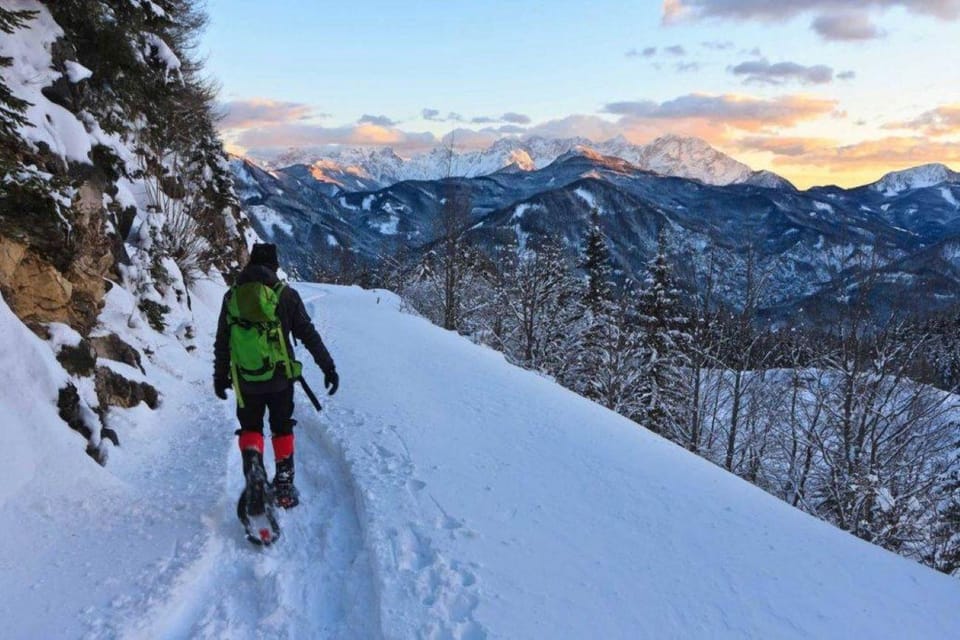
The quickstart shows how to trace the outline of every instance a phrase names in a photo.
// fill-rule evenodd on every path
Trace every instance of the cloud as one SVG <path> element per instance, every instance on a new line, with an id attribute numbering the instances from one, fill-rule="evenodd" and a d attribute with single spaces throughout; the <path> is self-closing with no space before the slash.
<path id="1" fill-rule="evenodd" d="M 885 171 L 927 163 L 946 163 L 955 164 L 960 162 L 960 142 L 931 141 L 924 137 L 886 137 L 844 146 L 827 146 L 802 156 L 802 163 L 806 165 L 822 165 L 835 170 L 878 167 Z"/>
<path id="2" fill-rule="evenodd" d="M 841 72 L 837 74 L 837 78 L 841 80 L 851 80 L 856 78 L 856 72 L 851 70 Z"/>
<path id="3" fill-rule="evenodd" d="M 515 124 L 526 125 L 531 123 L 531 118 L 526 115 L 514 112 L 508 112 L 501 115 L 501 120 L 508 123 Z"/>
<path id="4" fill-rule="evenodd" d="M 665 23 L 673 23 L 685 20 L 693 20 L 712 17 L 745 20 L 753 19 L 771 21 L 789 19 L 806 12 L 832 12 L 848 10 L 852 8 L 867 10 L 900 7 L 910 12 L 931 16 L 945 20 L 954 20 L 960 17 L 960 0 L 856 0 L 856 2 L 849 0 L 662 0 L 662 18 Z"/>
<path id="5" fill-rule="evenodd" d="M 735 146 L 741 150 L 748 151 L 759 151 L 768 152 L 778 156 L 801 157 L 820 151 L 825 148 L 837 145 L 834 140 L 822 138 L 789 137 L 781 136 L 747 136 L 736 141 Z"/>
<path id="6" fill-rule="evenodd" d="M 686 49 L 681 45 L 674 45 L 663 48 L 665 52 L 671 55 L 680 57 L 686 55 Z"/>
<path id="7" fill-rule="evenodd" d="M 433 121 L 441 120 L 439 117 L 439 110 L 428 108 L 424 108 L 421 112 L 421 116 L 424 120 Z"/>
<path id="8" fill-rule="evenodd" d="M 649 101 L 631 101 L 610 103 L 604 106 L 604 112 L 640 120 L 664 121 L 695 120 L 747 131 L 757 131 L 773 127 L 785 127 L 833 113 L 836 109 L 837 101 L 800 95 L 790 95 L 769 99 L 727 94 L 722 95 L 690 94 L 660 103 Z"/>
<path id="9" fill-rule="evenodd" d="M 514 134 L 521 134 L 527 132 L 527 128 L 525 127 L 514 124 L 507 124 L 496 128 L 496 131 L 500 133 L 513 135 Z"/>
<path id="10" fill-rule="evenodd" d="M 796 81 L 802 84 L 825 84 L 833 81 L 833 69 L 825 65 L 806 66 L 793 62 L 783 62 L 771 64 L 767 59 L 744 61 L 728 70 L 733 74 L 745 77 L 745 82 L 752 83 L 779 85 L 789 81 Z"/>
<path id="11" fill-rule="evenodd" d="M 499 119 L 493 117 L 483 116 L 478 117 L 471 118 L 471 123 L 478 124 L 490 124 L 499 122 Z"/>
<path id="12" fill-rule="evenodd" d="M 919 131 L 928 136 L 934 137 L 960 133 L 960 103 L 944 105 L 925 112 L 910 120 L 884 124 L 882 128 Z"/>
<path id="13" fill-rule="evenodd" d="M 858 41 L 884 38 L 887 34 L 873 23 L 869 15 L 861 12 L 827 13 L 816 17 L 811 24 L 812 29 L 825 40 L 832 41 Z"/>
<path id="14" fill-rule="evenodd" d="M 681 62 L 676 64 L 674 68 L 678 72 L 682 73 L 689 72 L 694 72 L 700 70 L 701 64 L 697 62 Z"/>
<path id="15" fill-rule="evenodd" d="M 720 51 L 729 50 L 734 48 L 734 43 L 731 41 L 705 41 L 701 42 L 701 46 L 707 49 L 716 51 Z"/>
<path id="16" fill-rule="evenodd" d="M 364 114 L 358 121 L 359 124 L 370 124 L 382 127 L 393 127 L 397 125 L 397 122 L 383 115 L 375 116 L 377 115 Z"/>
<path id="17" fill-rule="evenodd" d="M 541 123 L 527 129 L 527 134 L 550 138 L 560 138 L 583 137 L 591 140 L 602 141 L 615 137 L 622 133 L 622 129 L 618 124 L 598 116 L 586 115 L 572 115 L 566 117 Z"/>
<path id="18" fill-rule="evenodd" d="M 328 114 L 315 114 L 310 106 L 302 103 L 278 101 L 262 98 L 255 98 L 246 100 L 238 100 L 222 103 L 220 109 L 224 115 L 219 125 L 222 130 L 244 129 L 254 127 L 302 120 L 314 117 L 328 117 Z"/>
<path id="19" fill-rule="evenodd" d="M 333 145 L 364 146 L 389 146 L 400 152 L 415 152 L 430 149 L 436 142 L 436 137 L 430 133 L 407 132 L 393 127 L 386 127 L 370 123 L 363 123 L 339 127 L 331 127 L 302 123 L 284 123 L 275 125 L 250 129 L 240 132 L 236 137 L 235 144 L 246 149 L 269 150 L 284 150 L 291 147 L 326 146 Z"/>

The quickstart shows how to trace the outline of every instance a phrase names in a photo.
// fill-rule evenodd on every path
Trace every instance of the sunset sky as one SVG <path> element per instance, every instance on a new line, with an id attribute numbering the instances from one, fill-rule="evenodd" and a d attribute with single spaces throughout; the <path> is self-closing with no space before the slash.
<path id="1" fill-rule="evenodd" d="M 481 147 L 504 135 L 582 136 L 599 141 L 621 134 L 639 144 L 666 133 L 696 135 L 756 169 L 772 169 L 803 187 L 830 182 L 846 186 L 871 182 L 887 171 L 929 162 L 942 162 L 960 170 L 960 0 L 654 0 L 574 2 L 569 0 L 499 2 L 362 0 L 334 3 L 281 0 L 207 0 L 211 23 L 202 45 L 210 73 L 222 83 L 223 133 L 231 149 L 263 153 L 272 149 L 333 144 L 389 145 L 404 156 L 428 149 L 456 129 L 457 149 Z"/>

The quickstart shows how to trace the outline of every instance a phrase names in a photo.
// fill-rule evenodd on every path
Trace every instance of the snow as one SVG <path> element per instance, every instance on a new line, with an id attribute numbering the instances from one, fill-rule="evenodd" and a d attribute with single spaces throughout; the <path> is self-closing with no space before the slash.
<path id="1" fill-rule="evenodd" d="M 83 455 L 84 439 L 71 431 L 57 418 L 56 402 L 59 389 L 67 383 L 67 376 L 54 357 L 50 348 L 20 322 L 0 295 L 0 339 L 4 348 L 0 348 L 0 368 L 4 373 L 4 382 L 0 390 L 0 413 L 3 417 L 5 459 L 0 468 L 0 512 L 5 514 L 9 504 L 21 495 L 21 491 L 36 481 L 50 475 L 47 470 L 53 468 L 67 472 L 57 461 L 61 456 L 70 457 L 71 449 L 78 450 Z M 45 428 L 53 423 L 60 423 L 55 431 Z M 3 523 L 8 531 L 12 523 L 4 518 Z M 16 554 L 3 557 L 13 558 Z"/>
<path id="2" fill-rule="evenodd" d="M 586 189 L 579 187 L 573 192 L 593 209 L 597 207 L 596 199 L 594 195 Z"/>
<path id="3" fill-rule="evenodd" d="M 529 203 L 523 203 L 516 206 L 514 212 L 511 217 L 510 220 L 511 223 L 516 223 L 523 219 L 524 215 L 534 207 Z"/>
<path id="4" fill-rule="evenodd" d="M 79 333 L 67 325 L 62 323 L 53 322 L 47 324 L 46 327 L 50 337 L 47 341 L 54 353 L 58 353 L 63 346 L 76 347 L 80 344 L 82 337 Z"/>
<path id="5" fill-rule="evenodd" d="M 17 0 L 7 4 L 10 9 L 36 11 L 37 15 L 22 28 L 0 38 L 0 57 L 12 58 L 11 66 L 0 70 L 13 95 L 30 103 L 24 114 L 29 123 L 20 130 L 26 140 L 35 146 L 44 143 L 65 160 L 88 163 L 88 155 L 91 149 L 91 138 L 82 124 L 72 113 L 47 99 L 42 93 L 42 89 L 54 83 L 62 75 L 52 67 L 51 46 L 64 33 L 43 5 L 33 0 Z"/>
<path id="6" fill-rule="evenodd" d="M 398 216 L 392 212 L 386 221 L 376 222 L 371 221 L 371 225 L 383 235 L 396 235 L 398 232 L 398 227 L 400 220 Z M 390 202 L 383 206 L 386 210 Z"/>
<path id="7" fill-rule="evenodd" d="M 257 221 L 270 237 L 272 239 L 276 237 L 277 231 L 280 231 L 291 237 L 293 236 L 293 225 L 287 218 L 270 207 L 263 205 L 249 205 L 245 209 L 248 214 Z"/>
<path id="8" fill-rule="evenodd" d="M 93 76 L 93 71 L 74 61 L 68 60 L 64 62 L 67 70 L 67 76 L 71 83 L 77 83 Z"/>
<path id="9" fill-rule="evenodd" d="M 771 187 L 790 185 L 787 181 L 769 172 L 754 172 L 747 166 L 714 149 L 698 138 L 666 135 L 644 145 L 634 145 L 621 136 L 598 143 L 584 138 L 503 137 L 485 149 L 458 151 L 445 144 L 408 158 L 401 158 L 391 148 L 342 147 L 338 146 L 291 149 L 272 159 L 270 150 L 250 151 L 260 161 L 282 167 L 298 164 L 310 166 L 312 175 L 320 181 L 341 184 L 337 178 L 345 173 L 352 173 L 374 181 L 383 187 L 407 180 L 436 180 L 451 176 L 477 177 L 492 174 L 507 168 L 522 171 L 541 169 L 567 154 L 573 153 L 591 156 L 601 160 L 605 155 L 619 158 L 639 168 L 665 175 L 696 179 L 708 184 L 725 185 L 735 183 L 748 183 Z"/>
<path id="10" fill-rule="evenodd" d="M 834 207 L 830 204 L 815 200 L 812 203 L 817 210 L 826 212 L 830 213 L 834 213 Z"/>
<path id="11" fill-rule="evenodd" d="M 57 420 L 53 400 L 65 378 L 46 343 L 35 337 L 0 302 L 0 367 L 10 375 L 0 392 L 9 456 L 0 469 L 0 522 L 7 525 L 0 546 L 0 609 L 6 637 L 166 638 L 209 637 L 451 638 L 960 638 L 960 583 L 838 531 L 540 376 L 509 365 L 501 355 L 400 311 L 400 301 L 388 292 L 305 284 L 296 285 L 337 362 L 343 387 L 317 415 L 298 391 L 298 482 L 304 503 L 283 517 L 284 537 L 270 550 L 253 549 L 243 538 L 233 510 L 242 483 L 231 402 L 216 401 L 209 384 L 211 340 L 224 285 L 202 280 L 191 292 L 198 350 L 190 355 L 175 338 L 125 325 L 133 298 L 118 286 L 110 290 L 100 323 L 155 355 L 145 358 L 146 377 L 165 395 L 160 409 L 111 410 L 110 423 L 122 440 L 103 469 L 83 454 L 83 440 Z M 322 374 L 308 363 L 304 376 L 320 392 Z"/>
<path id="12" fill-rule="evenodd" d="M 376 195 L 371 194 L 364 197 L 361 204 L 362 211 L 370 211 L 372 203 L 376 200 Z M 341 202 L 345 199 L 341 198 Z"/>
<path id="13" fill-rule="evenodd" d="M 947 202 L 955 207 L 960 208 L 960 204 L 949 187 L 941 187 L 940 190 L 941 195 Z"/>
<path id="14" fill-rule="evenodd" d="M 156 34 L 148 33 L 143 33 L 144 45 L 143 54 L 148 58 L 155 58 L 163 66 L 165 80 L 180 79 L 181 61 L 163 39 Z"/>
<path id="15" fill-rule="evenodd" d="M 893 197 L 907 191 L 935 186 L 948 181 L 960 181 L 960 174 L 954 172 L 944 165 L 934 163 L 889 173 L 873 185 L 874 190 L 881 192 L 885 197 Z"/>

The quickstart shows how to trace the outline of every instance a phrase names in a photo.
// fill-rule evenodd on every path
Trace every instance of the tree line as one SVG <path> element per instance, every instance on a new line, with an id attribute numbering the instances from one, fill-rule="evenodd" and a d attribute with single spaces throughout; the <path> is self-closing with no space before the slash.
<path id="1" fill-rule="evenodd" d="M 660 231 L 657 252 L 637 280 L 614 270 L 599 211 L 593 210 L 583 246 L 569 247 L 558 238 L 539 238 L 524 245 L 483 251 L 464 234 L 466 204 L 451 192 L 438 222 L 439 240 L 421 255 L 385 260 L 380 272 L 365 271 L 359 280 L 396 291 L 413 308 L 433 322 L 503 352 L 510 362 L 539 372 L 747 480 L 796 507 L 871 542 L 948 573 L 960 574 L 960 396 L 960 309 L 931 318 L 891 320 L 879 326 L 868 310 L 869 285 L 843 300 L 837 318 L 819 326 L 767 326 L 759 313 L 767 278 L 748 256 L 745 280 L 736 305 L 716 294 L 716 268 L 709 264 L 703 281 L 681 288 L 671 265 L 668 230 Z"/>

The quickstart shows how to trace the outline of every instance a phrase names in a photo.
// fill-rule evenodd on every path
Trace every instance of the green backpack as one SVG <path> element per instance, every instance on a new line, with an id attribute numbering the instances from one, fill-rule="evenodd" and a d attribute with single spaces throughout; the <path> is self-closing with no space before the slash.
<path id="1" fill-rule="evenodd" d="M 300 377 L 300 363 L 292 360 L 288 352 L 283 330 L 277 311 L 281 294 L 285 286 L 282 282 L 273 287 L 257 282 L 252 282 L 232 287 L 227 308 L 232 382 L 239 406 L 244 408 L 244 403 L 240 390 L 240 382 L 260 382 L 272 380 L 278 367 L 282 366 L 288 379 L 294 380 Z"/>

